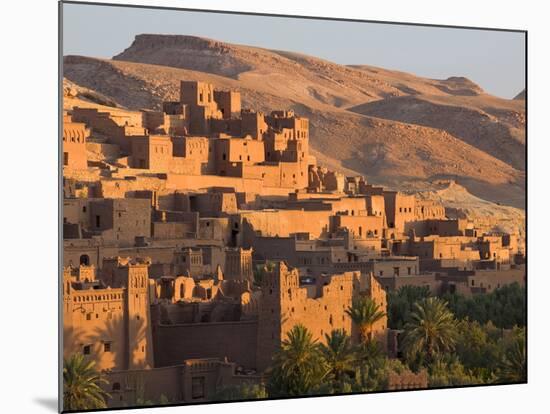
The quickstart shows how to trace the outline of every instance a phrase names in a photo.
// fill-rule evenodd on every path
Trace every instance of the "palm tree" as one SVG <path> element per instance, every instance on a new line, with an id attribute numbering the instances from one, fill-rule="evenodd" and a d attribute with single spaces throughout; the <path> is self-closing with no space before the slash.
<path id="1" fill-rule="evenodd" d="M 525 382 L 527 378 L 526 351 L 525 346 L 525 341 L 524 337 L 518 335 L 514 340 L 514 342 L 506 352 L 499 368 L 498 378 L 501 382 L 510 383 Z"/>
<path id="2" fill-rule="evenodd" d="M 328 371 L 327 374 L 333 381 L 333 389 L 338 392 L 342 392 L 346 376 L 354 371 L 354 367 L 355 357 L 349 336 L 347 336 L 344 330 L 333 330 L 330 335 L 325 334 L 326 345 L 321 343 L 320 347 L 321 353 L 326 363 Z"/>
<path id="3" fill-rule="evenodd" d="M 101 389 L 100 384 L 108 382 L 105 379 L 101 378 L 98 372 L 94 370 L 95 361 L 85 361 L 83 354 L 74 354 L 70 359 L 64 360 L 63 377 L 64 383 L 63 406 L 63 410 L 84 410 L 100 408 L 107 408 L 105 398 L 110 398 L 110 395 Z"/>
<path id="4" fill-rule="evenodd" d="M 447 302 L 435 297 L 430 297 L 414 303 L 414 309 L 410 316 L 410 320 L 405 324 L 404 331 L 403 347 L 406 353 L 410 356 L 424 355 L 428 362 L 432 362 L 436 354 L 446 351 L 453 351 L 457 337 L 457 323 L 453 314 L 447 307 Z"/>
<path id="5" fill-rule="evenodd" d="M 372 340 L 372 333 L 373 325 L 381 319 L 385 317 L 386 313 L 380 310 L 378 305 L 370 298 L 365 296 L 361 296 L 353 300 L 352 306 L 347 309 L 346 312 L 352 320 L 359 328 L 360 336 L 362 342 L 368 342 Z"/>
<path id="6" fill-rule="evenodd" d="M 381 385 L 383 373 L 387 360 L 383 350 L 378 342 L 370 340 L 359 344 L 355 352 L 356 357 L 355 383 L 358 388 L 357 391 L 364 392 L 368 392 L 382 389 Z"/>
<path id="7" fill-rule="evenodd" d="M 321 384 L 327 373 L 327 370 L 320 352 L 319 344 L 313 339 L 312 334 L 301 324 L 295 326 L 288 332 L 287 337 L 281 344 L 281 349 L 274 355 L 274 364 L 269 373 L 268 391 L 270 396 L 294 396 L 307 395 L 315 392 Z"/>

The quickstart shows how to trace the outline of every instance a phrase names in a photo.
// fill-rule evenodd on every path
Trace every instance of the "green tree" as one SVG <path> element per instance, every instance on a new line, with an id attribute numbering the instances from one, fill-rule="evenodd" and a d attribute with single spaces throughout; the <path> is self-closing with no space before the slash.
<path id="1" fill-rule="evenodd" d="M 280 350 L 275 354 L 273 365 L 269 371 L 269 378 L 267 388 L 269 395 L 273 397 L 282 396 L 296 396 L 318 394 L 328 371 L 321 353 L 319 345 L 313 338 L 311 333 L 301 324 L 295 326 L 288 333 L 287 337 L 281 344 Z"/>
<path id="2" fill-rule="evenodd" d="M 328 369 L 327 378 L 331 381 L 334 392 L 342 393 L 344 390 L 344 385 L 353 373 L 354 369 L 355 356 L 350 337 L 344 331 L 340 330 L 333 330 L 330 335 L 325 334 L 326 344 L 320 344 L 320 350 Z"/>
<path id="3" fill-rule="evenodd" d="M 111 396 L 102 390 L 100 385 L 109 383 L 94 369 L 95 361 L 86 361 L 82 354 L 73 354 L 68 360 L 64 359 L 63 378 L 64 383 L 63 402 L 63 406 L 64 410 L 87 410 L 107 407 L 105 399 Z"/>
<path id="4" fill-rule="evenodd" d="M 468 318 L 470 320 L 477 321 L 481 324 L 485 324 L 490 321 L 498 328 L 510 329 L 516 326 L 526 326 L 526 290 L 517 283 L 513 283 L 497 289 L 487 294 L 477 294 L 469 298 L 459 294 L 446 294 L 441 297 L 448 302 L 450 310 L 460 319 Z"/>
<path id="5" fill-rule="evenodd" d="M 400 330 L 403 329 L 405 321 L 409 320 L 410 315 L 413 311 L 414 303 L 426 298 L 430 296 L 430 291 L 428 286 L 419 286 L 405 285 L 396 290 L 389 292 L 387 296 L 388 304 L 388 328 Z"/>
<path id="6" fill-rule="evenodd" d="M 403 340 L 403 348 L 408 357 L 413 358 L 419 355 L 425 358 L 426 362 L 430 363 L 434 361 L 434 357 L 441 352 L 450 351 L 454 350 L 457 334 L 457 323 L 452 312 L 450 312 L 445 301 L 433 297 L 429 297 L 419 302 L 415 303 L 413 312 L 409 320 L 405 325 L 405 330 Z"/>
<path id="7" fill-rule="evenodd" d="M 254 384 L 245 382 L 241 384 L 223 387 L 218 390 L 217 391 L 213 399 L 213 400 L 218 401 L 252 400 L 259 399 L 264 399 L 269 397 L 264 386 L 260 384 Z"/>
<path id="8" fill-rule="evenodd" d="M 499 382 L 509 383 L 526 382 L 527 377 L 525 329 L 518 329 L 513 334 L 513 338 L 511 344 L 507 347 L 499 368 L 498 378 Z"/>
<path id="9" fill-rule="evenodd" d="M 355 375 L 354 391 L 361 392 L 367 392 L 381 390 L 385 389 L 387 385 L 388 365 L 388 359 L 385 355 L 379 343 L 373 340 L 360 343 L 356 350 L 356 355 L 357 365 Z"/>
<path id="10" fill-rule="evenodd" d="M 429 375 L 428 379 L 430 388 L 431 387 L 460 386 L 465 385 L 480 384 L 484 383 L 482 379 L 476 376 L 470 371 L 466 369 L 456 356 L 452 356 L 449 358 L 436 357 L 436 360 L 429 366 Z"/>
<path id="11" fill-rule="evenodd" d="M 371 298 L 364 296 L 359 296 L 352 301 L 352 306 L 347 309 L 346 312 L 357 326 L 359 330 L 362 343 L 372 340 L 372 333 L 373 325 L 381 319 L 386 316 L 385 312 L 381 311 L 378 306 Z"/>
<path id="12" fill-rule="evenodd" d="M 496 371 L 498 364 L 501 359 L 503 351 L 501 331 L 489 323 L 483 325 L 476 321 L 470 321 L 467 319 L 458 322 L 458 332 L 456 346 L 455 350 L 459 359 L 466 369 L 471 371 L 476 376 L 482 379 L 483 383 L 491 383 L 495 381 L 496 377 Z"/>

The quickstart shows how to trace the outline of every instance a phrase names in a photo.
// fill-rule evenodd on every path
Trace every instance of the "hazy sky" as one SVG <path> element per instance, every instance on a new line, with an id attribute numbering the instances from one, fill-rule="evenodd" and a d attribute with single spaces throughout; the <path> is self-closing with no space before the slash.
<path id="1" fill-rule="evenodd" d="M 365 64 L 409 72 L 429 78 L 444 79 L 453 76 L 464 76 L 479 84 L 486 92 L 505 98 L 512 98 L 524 88 L 525 72 L 525 37 L 524 33 L 366 23 L 255 16 L 91 5 L 63 4 L 63 53 L 109 58 L 121 52 L 131 44 L 136 34 L 147 33 L 196 35 L 228 42 L 303 53 L 323 58 L 341 64 Z"/>

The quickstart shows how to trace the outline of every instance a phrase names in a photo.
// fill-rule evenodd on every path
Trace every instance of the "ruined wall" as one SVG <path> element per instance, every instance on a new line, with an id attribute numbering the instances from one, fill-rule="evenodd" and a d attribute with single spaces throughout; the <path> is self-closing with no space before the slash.
<path id="1" fill-rule="evenodd" d="M 352 232 L 356 236 L 360 238 L 375 237 L 382 237 L 383 221 L 382 217 L 378 216 L 356 215 L 336 215 L 330 217 L 330 231 L 334 233 L 339 229 L 346 228 Z"/>
<path id="2" fill-rule="evenodd" d="M 86 141 L 90 134 L 90 131 L 84 123 L 71 122 L 70 117 L 64 117 L 63 130 L 63 167 L 66 168 L 81 170 L 87 168 L 87 162 Z"/>
<path id="3" fill-rule="evenodd" d="M 227 119 L 232 117 L 236 117 L 240 115 L 241 109 L 241 96 L 239 91 L 214 91 L 214 99 L 216 102 L 220 111 L 222 112 L 223 118 Z"/>
<path id="4" fill-rule="evenodd" d="M 427 275 L 403 276 L 377 276 L 377 279 L 387 292 L 397 290 L 404 286 L 417 286 L 422 287 L 426 286 L 433 295 L 436 295 L 442 293 L 443 287 L 443 281 L 436 278 L 434 274 L 429 274 Z"/>
<path id="5" fill-rule="evenodd" d="M 198 237 L 201 239 L 215 240 L 220 241 L 226 244 L 231 241 L 231 223 L 229 219 L 230 218 L 222 217 L 220 218 L 201 218 L 199 221 L 199 226 Z"/>
<path id="6" fill-rule="evenodd" d="M 235 193 L 213 192 L 196 194 L 190 196 L 191 206 L 191 210 L 199 212 L 201 217 L 217 217 L 224 214 L 231 214 L 237 212 L 237 202 Z"/>
<path id="7" fill-rule="evenodd" d="M 222 171 L 226 171 L 231 163 L 241 162 L 247 164 L 261 163 L 265 161 L 264 146 L 262 141 L 240 138 L 220 138 L 215 140 L 216 170 L 220 176 Z"/>
<path id="8" fill-rule="evenodd" d="M 89 203 L 90 199 L 86 198 L 75 198 L 71 199 L 67 198 L 63 200 L 63 223 L 69 223 L 78 224 L 82 227 L 85 228 L 89 227 Z"/>
<path id="9" fill-rule="evenodd" d="M 415 220 L 415 197 L 411 195 L 405 195 L 401 193 L 393 191 L 384 191 L 384 196 L 385 210 L 388 227 L 394 227 L 399 233 L 403 233 L 405 230 L 405 223 Z"/>
<path id="10" fill-rule="evenodd" d="M 315 339 L 321 342 L 325 342 L 325 335 L 336 329 L 343 329 L 357 342 L 359 333 L 346 311 L 352 304 L 352 300 L 361 292 L 365 292 L 378 305 L 385 311 L 387 307 L 385 292 L 374 278 L 362 277 L 359 272 L 349 272 L 330 276 L 325 278 L 319 277 L 316 285 L 300 286 L 298 269 L 290 269 L 280 261 L 276 269 L 263 277 L 262 284 L 262 299 L 259 312 L 258 353 L 257 369 L 263 370 L 270 365 L 272 356 L 276 351 L 291 329 L 297 324 L 301 324 L 309 330 Z M 374 325 L 372 331 L 373 337 L 381 341 L 384 347 L 387 325 L 387 318 L 383 318 Z"/>
<path id="11" fill-rule="evenodd" d="M 217 358 L 224 359 L 225 357 L 246 368 L 254 368 L 256 364 L 256 350 L 258 321 L 239 321 L 237 322 L 220 322 L 171 325 L 157 325 L 154 329 L 155 347 L 155 366 L 165 366 L 178 364 L 185 359 L 196 358 Z"/>
<path id="12" fill-rule="evenodd" d="M 467 296 L 471 296 L 472 292 L 478 290 L 476 293 L 489 293 L 508 284 L 517 283 L 523 287 L 525 286 L 526 278 L 525 268 L 516 268 L 518 269 L 500 270 L 477 270 L 474 275 L 468 277 L 466 282 L 457 286 L 457 292 L 461 293 Z"/>
<path id="13" fill-rule="evenodd" d="M 116 241 L 125 244 L 133 244 L 136 237 L 151 237 L 151 208 L 150 201 L 146 199 L 129 199 L 95 199 L 90 202 L 90 230 L 101 232 L 104 239 Z"/>
<path id="14" fill-rule="evenodd" d="M 480 260 L 479 252 L 476 248 L 476 238 L 460 237 L 449 237 L 429 236 L 421 239 L 414 240 L 410 240 L 408 244 L 408 253 L 414 256 L 418 256 L 422 259 L 449 259 L 472 260 Z"/>
<path id="15" fill-rule="evenodd" d="M 131 180 L 127 180 L 123 178 L 103 179 L 97 183 L 97 197 L 110 198 L 124 198 L 129 193 L 137 191 L 160 191 L 165 190 L 166 185 L 166 181 L 156 177 L 137 177 Z"/>
<path id="16" fill-rule="evenodd" d="M 370 270 L 376 276 L 407 276 L 418 275 L 420 270 L 419 260 L 416 256 L 412 258 L 399 260 L 395 259 L 382 260 L 384 259 L 371 261 L 372 268 Z"/>
<path id="17" fill-rule="evenodd" d="M 244 211 L 238 214 L 241 222 L 242 229 L 243 247 L 251 247 L 257 231 L 261 236 L 274 236 L 287 237 L 293 233 L 310 233 L 311 238 L 318 238 L 322 235 L 326 235 L 329 229 L 329 221 L 330 211 L 313 211 L 291 210 L 277 210 L 273 211 L 266 210 L 262 211 Z"/>
<path id="18" fill-rule="evenodd" d="M 156 239 L 165 239 L 188 238 L 194 238 L 197 234 L 196 227 L 195 223 L 191 222 L 153 222 L 152 225 L 152 236 Z"/>
<path id="19" fill-rule="evenodd" d="M 267 131 L 268 127 L 267 123 L 265 121 L 265 115 L 261 112 L 257 112 L 248 110 L 241 112 L 242 121 L 241 122 L 241 133 L 243 136 L 250 135 L 254 139 L 261 139 L 262 135 Z"/>
<path id="20" fill-rule="evenodd" d="M 242 281 L 247 280 L 253 283 L 252 253 L 252 249 L 232 248 L 227 248 L 225 251 L 225 255 L 224 278 L 228 280 L 233 280 Z"/>
<path id="21" fill-rule="evenodd" d="M 426 370 L 422 370 L 422 371 L 416 374 L 412 372 L 408 371 L 398 374 L 394 372 L 389 372 L 388 383 L 388 390 L 399 390 L 422 389 L 426 389 L 428 386 L 428 374 Z"/>
<path id="22" fill-rule="evenodd" d="M 75 289 L 71 282 L 69 270 L 64 272 L 63 285 L 63 347 L 64 357 L 69 357 L 76 353 L 81 353 L 96 362 L 97 369 L 111 369 L 116 370 L 152 367 L 153 355 L 150 320 L 151 322 L 147 288 L 147 266 L 126 266 L 120 269 L 123 273 L 118 283 L 111 284 L 112 288 L 102 289 L 85 288 L 85 286 Z"/>
<path id="23" fill-rule="evenodd" d="M 168 171 L 172 157 L 173 151 L 172 142 L 168 136 L 152 135 L 141 137 L 133 137 L 131 145 L 131 150 L 130 167 L 134 168 L 155 170 L 158 171 Z"/>
<path id="24" fill-rule="evenodd" d="M 83 122 L 91 129 L 109 137 L 109 142 L 120 146 L 121 150 L 129 153 L 131 149 L 131 136 L 142 136 L 146 134 L 146 130 L 142 125 L 142 114 L 138 112 L 134 113 L 128 111 L 123 114 L 112 112 L 100 112 L 94 108 L 73 108 L 71 112 L 73 120 L 77 122 Z"/>
<path id="25" fill-rule="evenodd" d="M 126 294 L 123 289 L 112 289 L 108 291 L 81 290 L 77 291 L 69 288 L 69 295 L 65 286 L 64 292 L 63 313 L 63 358 L 70 358 L 73 354 L 82 353 L 88 358 L 95 361 L 97 369 L 125 369 L 127 358 L 127 339 L 125 329 L 125 306 Z"/>
<path id="26" fill-rule="evenodd" d="M 419 237 L 431 235 L 437 235 L 446 237 L 463 235 L 461 230 L 459 220 L 435 219 L 429 219 L 425 220 L 421 220 L 405 223 L 405 233 L 410 234 L 411 230 L 415 236 Z"/>
<path id="27" fill-rule="evenodd" d="M 183 401 L 183 366 L 178 366 L 164 367 L 145 370 L 129 370 L 109 372 L 105 374 L 109 383 L 102 386 L 103 390 L 110 394 L 111 398 L 107 398 L 107 404 L 109 408 L 119 408 L 140 405 L 140 401 L 153 401 L 156 405 L 160 403 L 161 396 L 165 397 L 171 402 Z"/>
<path id="28" fill-rule="evenodd" d="M 431 200 L 419 200 L 417 199 L 415 203 L 415 216 L 416 220 L 441 219 L 445 219 L 445 209 L 443 205 L 435 201 Z"/>
<path id="29" fill-rule="evenodd" d="M 387 226 L 384 197 L 381 195 L 370 195 L 365 197 L 365 199 L 367 206 L 367 210 L 369 215 L 380 216 L 383 220 L 383 225 L 385 229 Z"/>

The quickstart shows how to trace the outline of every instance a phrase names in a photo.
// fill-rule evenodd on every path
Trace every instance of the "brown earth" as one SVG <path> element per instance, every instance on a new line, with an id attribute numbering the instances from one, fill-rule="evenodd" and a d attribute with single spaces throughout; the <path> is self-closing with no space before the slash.
<path id="1" fill-rule="evenodd" d="M 526 96 L 526 90 L 524 89 L 519 93 L 512 99 L 519 100 L 525 100 Z"/>
<path id="2" fill-rule="evenodd" d="M 64 76 L 78 86 L 97 93 L 103 104 L 110 101 L 129 109 L 159 108 L 163 100 L 177 98 L 181 79 L 209 81 L 219 88 L 240 89 L 243 99 L 243 106 L 265 110 L 292 108 L 299 114 L 310 118 L 312 151 L 320 163 L 347 173 L 367 174 L 369 181 L 404 189 L 439 179 L 452 178 L 478 197 L 523 208 L 525 200 L 525 101 L 501 99 L 487 94 L 477 85 L 465 78 L 453 77 L 446 80 L 427 79 L 405 73 L 367 66 L 344 66 L 306 55 L 231 44 L 191 36 L 139 35 L 128 49 L 110 60 L 67 55 L 64 60 Z"/>

